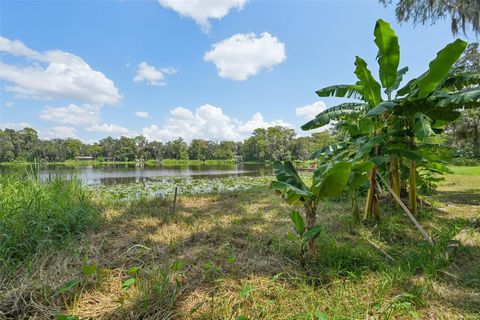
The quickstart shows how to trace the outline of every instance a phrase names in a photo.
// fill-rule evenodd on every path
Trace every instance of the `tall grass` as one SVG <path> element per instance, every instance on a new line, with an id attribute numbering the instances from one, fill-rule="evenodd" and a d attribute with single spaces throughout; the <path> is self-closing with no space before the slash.
<path id="1" fill-rule="evenodd" d="M 93 226 L 99 217 L 98 211 L 90 200 L 89 194 L 78 180 L 72 179 L 66 180 L 59 177 L 52 177 L 46 181 L 41 181 L 33 174 L 9 174 L 0 176 L 0 270 L 7 270 L 26 260 L 39 250 L 43 248 L 60 246 L 80 233 Z"/>

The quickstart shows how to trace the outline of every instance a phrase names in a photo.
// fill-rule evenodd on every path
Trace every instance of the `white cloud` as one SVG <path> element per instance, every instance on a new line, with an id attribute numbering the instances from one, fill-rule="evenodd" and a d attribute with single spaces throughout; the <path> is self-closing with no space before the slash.
<path id="1" fill-rule="evenodd" d="M 138 67 L 137 72 L 133 80 L 136 82 L 140 82 L 145 81 L 150 85 L 162 86 L 167 84 L 165 82 L 166 75 L 176 73 L 176 69 L 171 67 L 165 68 L 157 68 L 153 66 L 149 65 L 144 61 L 139 64 Z"/>
<path id="2" fill-rule="evenodd" d="M 163 126 L 153 125 L 149 127 L 143 128 L 142 133 L 147 139 L 152 140 L 169 141 L 181 137 L 188 141 L 197 138 L 213 140 L 233 140 L 237 141 L 242 140 L 249 136 L 254 129 L 259 128 L 265 128 L 277 125 L 292 127 L 291 125 L 281 120 L 278 120 L 269 122 L 264 120 L 263 116 L 259 113 L 254 114 L 251 119 L 244 121 L 233 119 L 224 113 L 222 109 L 218 107 L 207 104 L 199 107 L 193 112 L 186 108 L 178 107 L 170 111 L 170 115 Z"/>
<path id="3" fill-rule="evenodd" d="M 32 128 L 31 124 L 26 122 L 16 123 L 9 122 L 3 123 L 0 122 L 0 129 L 9 129 L 20 130 L 26 128 L 26 127 L 31 128 Z"/>
<path id="4" fill-rule="evenodd" d="M 103 123 L 105 124 L 97 125 L 93 125 L 89 127 L 88 127 L 84 130 L 91 132 L 99 132 L 113 134 L 118 134 L 126 136 L 132 136 L 136 135 L 136 133 L 124 127 L 120 126 L 116 124 L 109 124 Z"/>
<path id="5" fill-rule="evenodd" d="M 121 97 L 118 90 L 112 80 L 108 79 L 104 74 L 91 68 L 86 62 L 79 57 L 69 53 L 57 50 L 42 52 L 38 52 L 27 47 L 19 40 L 10 40 L 0 36 L 0 51 L 11 55 L 25 57 L 30 64 L 29 66 L 12 65 L 0 62 L 0 79 L 10 83 L 4 90 L 15 93 L 20 97 L 39 99 L 46 99 L 63 98 L 74 99 L 91 103 L 112 105 L 118 103 Z"/>
<path id="6" fill-rule="evenodd" d="M 209 32 L 210 28 L 210 19 L 221 19 L 227 15 L 231 9 L 236 8 L 241 10 L 245 4 L 247 0 L 159 0 L 159 3 L 164 7 L 172 10 L 183 16 L 188 17 L 192 19 L 201 26 L 204 32 Z"/>
<path id="7" fill-rule="evenodd" d="M 318 101 L 313 103 L 312 104 L 301 107 L 297 107 L 295 111 L 296 116 L 301 117 L 305 120 L 308 121 L 312 120 L 316 115 L 325 110 L 326 110 L 326 106 L 324 102 L 322 101 Z"/>
<path id="8" fill-rule="evenodd" d="M 12 101 L 6 101 L 4 104 L 5 107 L 10 108 L 14 106 L 14 102 Z"/>
<path id="9" fill-rule="evenodd" d="M 46 107 L 41 111 L 39 116 L 42 120 L 60 124 L 78 126 L 91 125 L 100 123 L 102 119 L 100 113 L 100 107 L 96 106 L 86 105 L 82 106 L 78 106 L 74 104 L 70 104 L 65 107 Z"/>
<path id="10" fill-rule="evenodd" d="M 138 111 L 139 112 L 135 112 L 135 116 L 140 117 L 138 118 L 143 118 L 145 119 L 150 118 L 150 114 L 148 112 Z"/>
<path id="11" fill-rule="evenodd" d="M 56 126 L 43 131 L 39 131 L 39 134 L 40 138 L 45 139 L 53 139 L 57 138 L 61 139 L 70 138 L 78 138 L 76 133 L 76 129 L 71 127 L 60 126 Z"/>
<path id="12" fill-rule="evenodd" d="M 218 71 L 220 77 L 233 80 L 242 81 L 264 69 L 270 70 L 276 65 L 285 61 L 286 57 L 284 44 L 268 32 L 264 32 L 258 38 L 254 33 L 242 34 L 236 34 L 229 38 L 214 44 L 211 50 L 205 53 L 204 60 L 214 63 Z"/>

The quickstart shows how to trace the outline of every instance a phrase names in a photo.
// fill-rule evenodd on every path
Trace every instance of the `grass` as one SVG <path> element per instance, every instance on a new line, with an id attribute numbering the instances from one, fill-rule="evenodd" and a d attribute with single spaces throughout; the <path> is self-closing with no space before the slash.
<path id="1" fill-rule="evenodd" d="M 418 219 L 435 240 L 436 244 L 432 250 L 403 213 L 382 202 L 383 221 L 372 227 L 352 224 L 347 198 L 322 203 L 320 220 L 324 230 L 318 241 L 318 252 L 308 260 L 306 269 L 299 267 L 298 246 L 287 213 L 290 208 L 270 190 L 261 188 L 217 194 L 181 195 L 175 214 L 171 213 L 172 203 L 170 198 L 144 198 L 122 202 L 99 203 L 105 218 L 95 231 L 86 230 L 86 235 L 70 246 L 39 251 L 28 264 L 17 270 L 0 292 L 0 315 L 10 319 L 46 319 L 56 312 L 85 319 L 236 319 L 243 316 L 249 319 L 315 319 L 315 315 L 326 315 L 330 319 L 478 319 L 480 312 L 480 234 L 470 224 L 470 220 L 480 215 L 478 206 L 473 202 L 480 194 L 478 168 L 464 174 L 461 168 L 454 168 L 455 174 L 446 177 L 433 200 L 438 208 L 424 206 Z M 88 266 L 95 266 L 95 271 L 88 275 L 84 272 Z M 378 248 L 382 249 L 396 260 L 391 262 Z"/>
<path id="2" fill-rule="evenodd" d="M 59 248 L 65 243 L 92 226 L 98 221 L 98 213 L 90 200 L 90 195 L 84 189 L 79 181 L 54 178 L 44 183 L 40 182 L 35 176 L 29 175 L 22 176 L 13 174 L 0 176 L 0 269 L 4 275 L 10 269 L 30 258 L 39 250 L 54 247 Z"/>

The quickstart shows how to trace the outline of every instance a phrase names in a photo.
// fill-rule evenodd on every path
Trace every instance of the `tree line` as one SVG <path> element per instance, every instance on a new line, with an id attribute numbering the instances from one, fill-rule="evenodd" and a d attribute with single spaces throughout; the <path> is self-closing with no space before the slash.
<path id="1" fill-rule="evenodd" d="M 297 137 L 294 129 L 276 126 L 275 127 L 255 129 L 251 136 L 242 142 L 228 141 L 211 141 L 200 139 L 194 139 L 189 143 L 180 138 L 164 143 L 157 141 L 148 141 L 144 136 L 115 138 L 109 137 L 100 140 L 94 143 L 85 143 L 78 139 L 70 138 L 45 140 L 39 138 L 37 131 L 31 128 L 25 128 L 20 130 L 8 129 L 0 130 L 0 162 L 29 161 L 61 162 L 83 156 L 90 157 L 98 161 L 139 161 L 168 159 L 187 160 L 230 160 L 240 156 L 246 161 L 302 160 L 306 160 L 313 151 L 337 141 L 336 134 L 332 132 L 315 133 L 308 137 Z"/>

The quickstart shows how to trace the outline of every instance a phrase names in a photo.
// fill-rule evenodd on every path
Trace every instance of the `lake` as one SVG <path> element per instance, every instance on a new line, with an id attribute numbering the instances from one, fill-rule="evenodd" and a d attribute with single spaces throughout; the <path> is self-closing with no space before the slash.
<path id="1" fill-rule="evenodd" d="M 210 165 L 203 164 L 199 165 L 170 165 L 166 166 L 158 165 L 128 164 L 105 164 L 83 165 L 47 164 L 38 166 L 38 174 L 40 179 L 44 180 L 54 176 L 71 177 L 75 177 L 81 180 L 85 184 L 89 185 L 100 184 L 106 185 L 132 183 L 139 183 L 151 180 L 154 178 L 162 177 L 187 176 L 194 178 L 206 178 L 222 176 L 260 176 L 272 174 L 271 166 L 267 164 L 258 164 L 230 163 L 232 164 Z M 27 170 L 25 166 L 0 166 L 0 173 L 3 174 L 16 171 L 21 172 Z"/>

